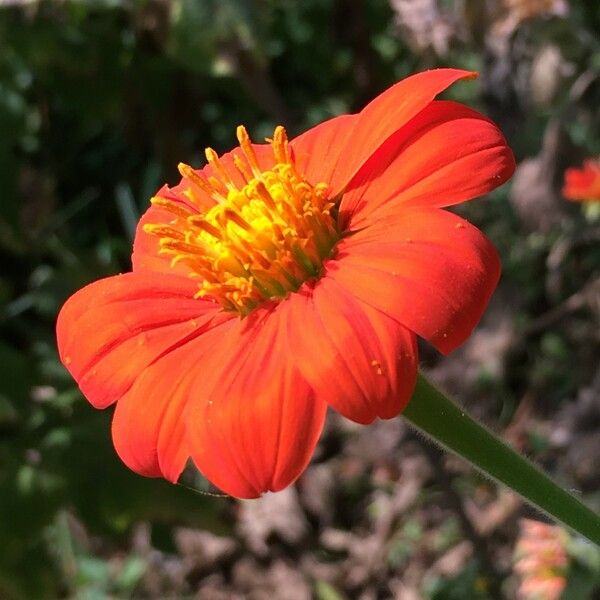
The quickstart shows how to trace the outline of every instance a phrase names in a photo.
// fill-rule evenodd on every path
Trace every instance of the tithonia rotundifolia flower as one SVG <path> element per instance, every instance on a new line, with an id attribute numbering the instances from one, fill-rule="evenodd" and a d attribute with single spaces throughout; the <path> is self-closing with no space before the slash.
<path id="1" fill-rule="evenodd" d="M 570 168 L 565 171 L 564 178 L 564 183 L 562 192 L 565 198 L 576 202 L 595 201 L 600 201 L 600 159 L 586 159 L 581 168 Z"/>
<path id="2" fill-rule="evenodd" d="M 566 575 L 569 567 L 569 558 L 567 552 L 569 537 L 566 531 L 560 527 L 550 525 L 530 519 L 522 519 L 520 523 L 520 535 L 515 549 L 514 562 L 514 571 L 520 575 L 521 580 L 517 593 L 518 600 L 559 600 L 567 583 Z"/>
<path id="3" fill-rule="evenodd" d="M 198 170 L 181 163 L 181 183 L 159 190 L 138 226 L 133 249 L 131 272 L 94 282 L 73 295 L 62 308 L 56 324 L 60 357 L 91 404 L 100 409 L 115 403 L 112 431 L 115 448 L 125 464 L 141 475 L 177 480 L 189 459 L 215 485 L 232 496 L 250 498 L 288 486 L 305 470 L 321 433 L 328 406 L 359 424 L 397 416 L 410 400 L 417 374 L 417 334 L 446 354 L 462 343 L 477 324 L 497 283 L 500 267 L 496 250 L 477 228 L 443 208 L 485 194 L 507 180 L 514 171 L 514 159 L 501 132 L 488 118 L 458 103 L 434 100 L 450 84 L 476 75 L 462 70 L 442 69 L 415 74 L 386 90 L 358 113 L 335 117 L 290 140 L 281 126 L 265 144 L 253 144 L 244 126 L 237 129 L 239 147 L 221 156 L 207 148 L 207 165 Z"/>

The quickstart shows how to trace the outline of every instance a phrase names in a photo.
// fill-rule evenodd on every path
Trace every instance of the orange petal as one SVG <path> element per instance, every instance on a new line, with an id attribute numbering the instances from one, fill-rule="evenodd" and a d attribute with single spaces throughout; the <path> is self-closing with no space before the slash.
<path id="1" fill-rule="evenodd" d="M 368 162 L 350 185 L 341 203 L 340 212 L 351 217 L 351 228 L 360 228 L 375 218 L 383 218 L 381 211 L 393 210 L 397 207 L 443 207 L 462 202 L 487 193 L 503 183 L 512 176 L 515 166 L 514 158 L 502 134 L 490 120 L 465 106 L 452 102 L 434 101 L 388 141 Z"/>
<path id="2" fill-rule="evenodd" d="M 303 173 L 312 184 L 322 181 L 329 183 L 332 196 L 335 196 L 345 189 L 347 185 L 369 158 L 374 155 L 388 139 L 433 101 L 436 96 L 458 80 L 476 77 L 476 73 L 455 69 L 435 69 L 416 74 L 397 83 L 375 98 L 358 114 L 351 116 L 344 116 L 324 122 L 294 139 L 291 144 L 297 157 L 305 162 L 306 171 Z"/>
<path id="3" fill-rule="evenodd" d="M 236 321 L 231 319 L 185 342 L 160 356 L 141 373 L 127 393 L 118 401 L 113 418 L 112 435 L 116 451 L 127 466 L 141 475 L 152 477 L 162 477 L 173 482 L 177 480 L 190 455 L 189 448 L 186 438 L 185 407 L 197 392 L 199 372 L 206 354 L 211 352 L 214 344 L 236 325 Z"/>
<path id="4" fill-rule="evenodd" d="M 159 224 L 170 225 L 174 218 L 173 213 L 159 207 L 151 205 L 142 216 L 136 228 L 132 256 L 132 269 L 136 272 L 165 272 L 171 275 L 176 274 L 186 277 L 190 274 L 190 267 L 182 261 L 171 266 L 173 255 L 159 253 L 159 236 L 149 234 L 143 230 L 145 224 Z"/>
<path id="5" fill-rule="evenodd" d="M 255 311 L 243 320 L 237 321 L 237 328 L 215 343 L 212 354 L 203 361 L 197 379 L 196 396 L 188 405 L 187 423 L 188 429 L 187 437 L 192 457 L 199 470 L 218 487 L 230 495 L 242 498 L 254 498 L 268 491 L 277 491 L 291 484 L 307 466 L 322 429 L 327 406 L 313 391 L 298 371 L 288 350 L 279 312 L 285 304 L 285 300 L 276 306 L 268 305 Z"/>
<path id="6" fill-rule="evenodd" d="M 413 392 L 417 371 L 417 348 L 414 334 L 388 316 L 357 299 L 347 289 L 325 276 L 313 286 L 305 286 L 298 294 L 293 294 L 286 300 L 288 341 L 288 350 L 302 374 L 312 386 L 318 398 L 322 399 L 347 418 L 360 423 L 371 423 L 376 417 L 391 418 L 398 415 L 408 402 Z"/>
<path id="7" fill-rule="evenodd" d="M 337 181 L 336 168 L 344 145 L 351 142 L 350 138 L 353 126 L 357 119 L 358 115 L 342 115 L 320 123 L 289 142 L 293 150 L 295 162 L 299 170 L 311 184 L 315 185 L 322 182 L 328 183 L 331 187 L 330 191 L 336 194 L 339 192 Z"/>
<path id="8" fill-rule="evenodd" d="M 477 228 L 452 213 L 437 209 L 409 209 L 400 211 L 346 238 L 339 243 L 336 258 L 327 264 L 327 276 L 333 278 L 363 302 L 385 313 L 430 342 L 442 352 L 448 353 L 459 345 L 468 337 L 480 318 L 498 281 L 500 270 L 499 258 L 494 247 Z"/>
<path id="9" fill-rule="evenodd" d="M 129 273 L 94 282 L 76 293 L 63 306 L 57 319 L 57 337 L 60 356 L 63 363 L 77 382 L 86 398 L 97 408 L 105 408 L 124 395 L 144 369 L 162 356 L 216 323 L 218 306 L 210 302 L 192 299 L 198 286 L 190 279 L 164 274 L 159 277 L 149 277 L 142 274 Z"/>

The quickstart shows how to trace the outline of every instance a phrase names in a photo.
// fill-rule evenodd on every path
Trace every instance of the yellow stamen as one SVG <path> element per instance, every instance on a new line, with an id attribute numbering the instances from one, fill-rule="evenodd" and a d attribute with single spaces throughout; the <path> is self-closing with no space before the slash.
<path id="1" fill-rule="evenodd" d="M 253 174 L 258 178 L 260 178 L 261 172 L 250 138 L 244 126 L 240 124 L 237 128 L 236 132 L 240 147 L 249 164 Z"/>
<path id="2" fill-rule="evenodd" d="M 234 154 L 233 158 L 235 166 L 246 182 L 247 183 L 253 180 L 253 175 L 250 170 L 248 170 L 247 164 L 236 154 Z"/>
<path id="3" fill-rule="evenodd" d="M 226 198 L 213 185 L 190 166 L 184 163 L 178 163 L 178 169 L 183 178 L 187 180 L 192 184 L 196 186 L 209 196 L 219 202 L 226 203 Z M 192 199 L 196 199 L 196 195 L 192 194 Z"/>
<path id="4" fill-rule="evenodd" d="M 252 231 L 251 225 L 244 220 L 238 213 L 231 209 L 226 209 L 222 213 L 225 221 L 230 221 L 234 223 L 244 230 L 249 232 Z"/>
<path id="5" fill-rule="evenodd" d="M 235 184 L 234 184 L 226 170 L 222 164 L 216 152 L 211 148 L 205 148 L 205 155 L 207 160 L 210 165 L 214 170 L 216 175 L 220 180 L 221 183 L 224 184 L 227 190 L 236 190 Z"/>
<path id="6" fill-rule="evenodd" d="M 275 129 L 272 143 L 275 159 L 277 164 L 288 164 L 289 162 L 288 141 L 286 131 L 282 126 L 279 126 Z"/>
<path id="7" fill-rule="evenodd" d="M 202 230 L 211 235 L 217 239 L 222 239 L 221 231 L 215 226 L 210 223 L 202 216 L 195 215 L 188 218 L 188 223 L 193 226 L 197 227 Z"/>
<path id="8" fill-rule="evenodd" d="M 146 233 L 160 237 L 161 241 L 166 239 L 173 240 L 184 240 L 184 234 L 180 231 L 172 227 L 166 225 L 158 224 L 144 224 L 143 229 Z"/>
<path id="9" fill-rule="evenodd" d="M 192 214 L 190 210 L 186 209 L 185 207 L 170 200 L 164 198 L 158 197 L 152 197 L 151 200 L 151 204 L 158 207 L 166 210 L 174 214 L 175 216 L 183 218 L 188 218 Z"/>
<path id="10" fill-rule="evenodd" d="M 221 160 L 213 149 L 208 148 L 205 153 L 213 174 L 207 177 L 182 162 L 179 166 L 180 174 L 189 184 L 189 190 L 183 193 L 201 210 L 196 214 L 185 205 L 165 198 L 155 198 L 151 202 L 176 216 L 169 224 L 146 224 L 143 231 L 160 238 L 160 253 L 172 255 L 172 264 L 185 263 L 190 270 L 190 275 L 201 278 L 200 288 L 195 297 L 208 297 L 220 303 L 225 310 L 238 311 L 243 317 L 266 300 L 279 299 L 296 290 L 309 278 L 318 276 L 325 260 L 330 257 L 340 237 L 331 211 L 335 205 L 329 200 L 326 183 L 311 184 L 297 171 L 289 149 L 287 135 L 283 127 L 276 128 L 270 142 L 272 153 L 271 168 L 262 170 L 246 129 L 240 125 L 236 131 L 242 155 L 234 153 L 229 162 Z M 267 161 L 261 154 L 261 164 Z"/>

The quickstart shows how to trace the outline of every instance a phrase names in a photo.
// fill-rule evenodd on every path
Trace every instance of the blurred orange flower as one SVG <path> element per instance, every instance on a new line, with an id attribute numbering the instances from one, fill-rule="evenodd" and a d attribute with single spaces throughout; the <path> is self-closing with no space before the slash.
<path id="1" fill-rule="evenodd" d="M 569 11 L 569 4 L 567 0 L 504 0 L 503 5 L 503 17 L 495 23 L 494 28 L 495 32 L 503 36 L 509 36 L 519 27 L 524 23 L 531 19 L 554 16 L 565 17 Z"/>
<path id="2" fill-rule="evenodd" d="M 582 168 L 570 168 L 565 171 L 564 184 L 562 192 L 565 198 L 574 201 L 600 201 L 600 159 L 586 159 Z"/>
<path id="3" fill-rule="evenodd" d="M 328 405 L 359 424 L 398 415 L 411 398 L 417 371 L 416 334 L 424 337 L 446 354 L 464 341 L 477 323 L 498 281 L 500 266 L 496 250 L 477 228 L 443 208 L 484 194 L 507 180 L 514 171 L 514 158 L 498 128 L 484 116 L 458 103 L 435 100 L 435 96 L 457 80 L 472 78 L 475 74 L 450 68 L 419 73 L 390 87 L 358 113 L 332 118 L 288 142 L 284 128 L 278 127 L 267 144 L 252 144 L 244 127 L 238 127 L 239 148 L 220 157 L 211 149 L 206 150 L 208 165 L 199 171 L 180 164 L 182 180 L 175 188 L 162 187 L 139 223 L 133 249 L 132 272 L 95 282 L 73 295 L 62 308 L 56 326 L 61 359 L 93 406 L 102 409 L 116 402 L 112 430 L 114 445 L 122 460 L 137 473 L 176 481 L 189 458 L 212 483 L 233 496 L 248 498 L 287 487 L 306 468 L 321 432 Z"/>
<path id="4" fill-rule="evenodd" d="M 515 559 L 514 570 L 521 576 L 521 583 L 518 589 L 518 600 L 559 600 L 566 583 L 565 575 L 568 565 L 568 558 L 566 550 L 567 534 L 562 528 L 527 519 L 522 519 L 520 536 L 515 549 Z"/>
<path id="5" fill-rule="evenodd" d="M 539 16 L 556 14 L 557 15 L 565 15 L 568 11 L 569 5 L 567 0 L 504 0 L 504 4 L 507 10 L 514 14 L 515 18 L 520 21 Z"/>

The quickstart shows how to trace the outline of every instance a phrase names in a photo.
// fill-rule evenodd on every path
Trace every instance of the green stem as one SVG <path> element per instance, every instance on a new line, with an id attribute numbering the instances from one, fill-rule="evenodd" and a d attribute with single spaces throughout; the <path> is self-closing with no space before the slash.
<path id="1" fill-rule="evenodd" d="M 522 496 L 526 501 L 600 546 L 600 517 L 588 508 L 576 497 L 560 487 L 538 468 L 502 441 L 488 429 L 473 419 L 432 385 L 420 374 L 413 397 L 402 415 L 414 426 L 445 448 L 461 456 L 487 475 L 504 484 Z"/>

